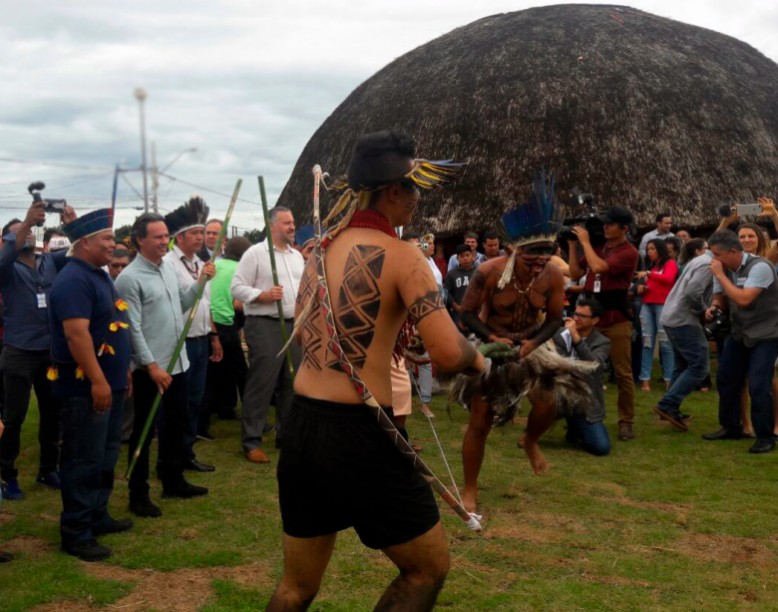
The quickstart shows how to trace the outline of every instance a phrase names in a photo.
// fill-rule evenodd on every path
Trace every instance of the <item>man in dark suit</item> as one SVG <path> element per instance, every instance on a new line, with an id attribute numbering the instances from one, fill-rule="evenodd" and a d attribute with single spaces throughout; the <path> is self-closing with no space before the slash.
<path id="1" fill-rule="evenodd" d="M 220 233 L 222 228 L 222 221 L 218 219 L 209 219 L 205 227 L 203 247 L 197 252 L 197 256 L 204 262 L 207 262 L 222 254 L 220 253 L 214 256 L 214 251 Z"/>
<path id="2" fill-rule="evenodd" d="M 553 338 L 557 350 L 561 355 L 574 359 L 599 362 L 599 367 L 591 376 L 591 385 L 595 402 L 577 406 L 567 406 L 565 412 L 568 429 L 566 438 L 569 443 L 580 443 L 587 452 L 599 456 L 607 455 L 610 450 L 610 438 L 604 425 L 605 411 L 603 387 L 603 376 L 604 366 L 610 352 L 610 340 L 595 329 L 604 308 L 597 300 L 590 298 L 578 299 L 573 318 L 564 318 L 564 329 L 558 331 Z"/>

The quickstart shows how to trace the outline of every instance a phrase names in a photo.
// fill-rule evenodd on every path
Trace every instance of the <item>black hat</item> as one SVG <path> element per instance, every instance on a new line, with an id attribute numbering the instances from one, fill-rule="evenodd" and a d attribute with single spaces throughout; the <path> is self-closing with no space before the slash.
<path id="1" fill-rule="evenodd" d="M 609 224 L 616 223 L 623 226 L 632 224 L 634 220 L 632 213 L 626 208 L 618 206 L 613 206 L 607 210 L 604 214 L 598 215 L 598 219 L 605 224 Z"/>

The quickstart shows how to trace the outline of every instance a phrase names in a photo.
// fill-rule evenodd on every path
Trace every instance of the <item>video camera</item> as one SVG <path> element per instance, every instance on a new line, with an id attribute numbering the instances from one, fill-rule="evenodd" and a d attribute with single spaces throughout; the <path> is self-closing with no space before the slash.
<path id="1" fill-rule="evenodd" d="M 571 197 L 569 205 L 576 215 L 563 220 L 562 228 L 558 235 L 558 239 L 564 249 L 569 240 L 575 241 L 578 240 L 571 229 L 576 226 L 582 226 L 588 231 L 591 243 L 594 247 L 604 245 L 605 239 L 603 223 L 597 216 L 601 214 L 596 208 L 594 195 L 587 193 L 574 193 Z"/>
<path id="2" fill-rule="evenodd" d="M 47 213 L 55 213 L 62 214 L 64 211 L 66 203 L 66 199 L 45 199 L 41 197 L 40 192 L 45 189 L 45 184 L 41 181 L 31 183 L 28 187 L 28 191 L 32 196 L 34 202 L 45 202 L 44 211 Z"/>

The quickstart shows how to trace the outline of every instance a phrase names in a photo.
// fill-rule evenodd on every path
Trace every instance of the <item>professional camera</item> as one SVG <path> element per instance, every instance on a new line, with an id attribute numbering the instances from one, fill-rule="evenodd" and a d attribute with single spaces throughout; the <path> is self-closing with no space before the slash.
<path id="1" fill-rule="evenodd" d="M 592 246 L 600 246 L 605 243 L 604 229 L 602 221 L 598 217 L 600 213 L 596 208 L 594 195 L 586 193 L 574 193 L 571 197 L 569 207 L 574 212 L 574 216 L 564 219 L 562 228 L 558 235 L 559 242 L 566 242 L 572 240 L 576 242 L 577 238 L 571 229 L 576 226 L 582 226 L 588 231 Z"/>
<path id="2" fill-rule="evenodd" d="M 713 318 L 710 322 L 706 323 L 703 327 L 706 337 L 709 341 L 713 340 L 717 337 L 729 332 L 730 328 L 730 321 L 728 315 L 719 308 L 715 308 L 713 312 Z"/>
<path id="3" fill-rule="evenodd" d="M 43 199 L 39 193 L 45 188 L 45 184 L 41 181 L 31 183 L 28 187 L 28 192 L 32 195 L 34 202 L 45 202 L 44 212 L 49 213 L 54 213 L 63 214 L 66 203 L 66 199 Z"/>

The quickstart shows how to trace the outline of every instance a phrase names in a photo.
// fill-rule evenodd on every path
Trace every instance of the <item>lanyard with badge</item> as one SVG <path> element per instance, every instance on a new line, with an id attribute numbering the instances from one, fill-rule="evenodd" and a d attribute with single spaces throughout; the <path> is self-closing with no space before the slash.
<path id="1" fill-rule="evenodd" d="M 42 258 L 36 262 L 35 271 L 36 271 L 37 287 L 36 297 L 37 301 L 37 309 L 46 309 L 47 307 L 46 294 L 44 290 L 42 281 L 41 280 L 41 273 L 40 268 L 43 264 Z"/>

